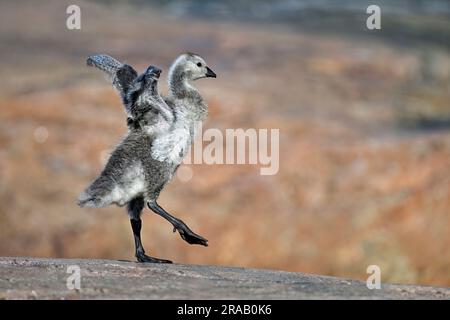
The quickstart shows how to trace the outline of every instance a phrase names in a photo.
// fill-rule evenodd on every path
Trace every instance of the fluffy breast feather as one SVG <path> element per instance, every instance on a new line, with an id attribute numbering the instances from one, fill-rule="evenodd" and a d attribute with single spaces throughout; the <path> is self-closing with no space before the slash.
<path id="1" fill-rule="evenodd" d="M 165 133 L 157 137 L 153 142 L 151 150 L 151 155 L 153 159 L 163 162 L 166 161 L 176 164 L 181 163 L 186 154 L 191 143 L 191 137 L 190 130 L 184 127 L 180 127 Z"/>

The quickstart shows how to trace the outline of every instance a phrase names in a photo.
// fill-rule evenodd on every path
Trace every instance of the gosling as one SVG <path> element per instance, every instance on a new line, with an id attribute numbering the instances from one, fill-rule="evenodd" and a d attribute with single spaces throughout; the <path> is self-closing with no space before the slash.
<path id="1" fill-rule="evenodd" d="M 172 263 L 168 260 L 155 258 L 145 254 L 140 235 L 142 223 L 140 217 L 146 202 L 152 211 L 168 220 L 185 241 L 191 244 L 208 245 L 208 240 L 196 234 L 181 220 L 173 216 L 156 203 L 160 193 L 172 177 L 185 155 L 192 139 L 192 115 L 196 115 L 196 119 L 203 115 L 204 107 L 200 111 L 182 104 L 174 104 L 170 106 L 162 99 L 157 90 L 157 83 L 161 70 L 151 65 L 142 75 L 136 77 L 126 85 L 125 96 L 130 92 L 134 92 L 133 98 L 129 102 L 129 116 L 132 116 L 132 124 L 127 135 L 121 143 L 116 147 L 101 174 L 79 197 L 78 204 L 83 207 L 102 207 L 113 204 L 126 207 L 129 215 L 135 242 L 135 254 L 138 262 L 163 263 Z M 187 76 L 183 76 L 185 81 L 197 77 L 190 64 L 188 70 L 184 69 Z M 189 99 L 196 98 L 196 102 L 203 101 L 194 92 L 189 92 Z M 179 76 L 182 71 L 171 69 L 170 73 Z"/>

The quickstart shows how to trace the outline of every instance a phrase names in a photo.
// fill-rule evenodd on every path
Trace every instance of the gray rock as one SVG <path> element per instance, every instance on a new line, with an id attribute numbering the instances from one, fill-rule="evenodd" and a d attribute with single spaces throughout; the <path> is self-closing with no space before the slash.
<path id="1" fill-rule="evenodd" d="M 450 289 L 438 287 L 383 284 L 380 290 L 369 290 L 363 281 L 300 273 L 216 266 L 169 264 L 143 264 L 132 262 L 108 260 L 57 259 L 11 257 L 2 257 L 0 261 L 0 299 L 450 299 Z M 81 275 L 80 290 L 71 290 L 67 288 L 67 278 L 72 275 L 67 272 L 68 267 L 73 265 L 79 266 Z"/>

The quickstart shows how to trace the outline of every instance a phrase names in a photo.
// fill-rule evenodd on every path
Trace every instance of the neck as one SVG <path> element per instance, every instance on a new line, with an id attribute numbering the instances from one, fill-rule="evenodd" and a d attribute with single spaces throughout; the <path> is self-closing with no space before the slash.
<path id="1" fill-rule="evenodd" d="M 197 89 L 192 86 L 187 78 L 185 73 L 180 70 L 176 65 L 169 73 L 168 82 L 170 94 L 175 100 L 181 100 L 185 101 L 181 105 L 190 110 L 196 113 L 203 114 L 207 112 L 207 107 L 203 101 L 203 99 Z"/>
<path id="2" fill-rule="evenodd" d="M 170 93 L 173 96 L 178 99 L 183 99 L 192 96 L 199 95 L 198 91 L 190 84 L 187 78 L 185 73 L 181 70 L 179 66 L 175 66 L 171 71 L 168 78 L 168 82 Z"/>

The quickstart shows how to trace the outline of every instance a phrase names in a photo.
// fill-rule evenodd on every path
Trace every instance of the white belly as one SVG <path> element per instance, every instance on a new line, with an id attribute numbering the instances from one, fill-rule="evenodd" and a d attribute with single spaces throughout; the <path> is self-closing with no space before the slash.
<path id="1" fill-rule="evenodd" d="M 169 132 L 163 134 L 155 139 L 153 142 L 151 150 L 151 155 L 153 159 L 163 162 L 164 161 L 170 162 L 174 164 L 180 164 L 186 155 L 188 151 L 191 144 L 191 135 L 189 129 L 184 127 L 180 127 L 173 130 Z"/>

